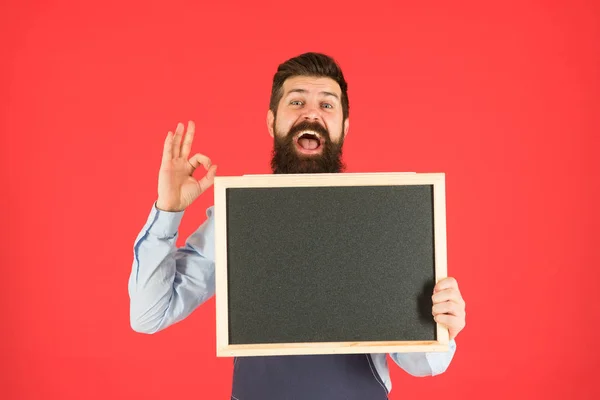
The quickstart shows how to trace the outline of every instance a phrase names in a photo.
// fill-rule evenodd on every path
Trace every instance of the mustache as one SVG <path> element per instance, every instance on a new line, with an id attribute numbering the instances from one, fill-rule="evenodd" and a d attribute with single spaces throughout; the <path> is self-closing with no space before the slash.
<path id="1" fill-rule="evenodd" d="M 305 120 L 290 129 L 288 133 L 288 138 L 290 139 L 300 132 L 304 131 L 309 130 L 313 131 L 317 133 L 328 143 L 330 142 L 330 138 L 329 131 L 323 126 L 317 122 Z"/>

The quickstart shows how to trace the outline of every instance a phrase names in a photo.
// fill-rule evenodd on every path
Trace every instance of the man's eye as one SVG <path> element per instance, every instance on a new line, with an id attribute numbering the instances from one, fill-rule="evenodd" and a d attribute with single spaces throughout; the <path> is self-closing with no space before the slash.
<path id="1" fill-rule="evenodd" d="M 293 105 L 300 105 L 303 103 L 300 101 L 291 101 L 290 104 Z"/>
<path id="2" fill-rule="evenodd" d="M 334 107 L 330 104 L 328 103 L 323 103 L 323 105 L 322 103 L 323 107 L 327 108 L 331 108 L 330 109 Z"/>

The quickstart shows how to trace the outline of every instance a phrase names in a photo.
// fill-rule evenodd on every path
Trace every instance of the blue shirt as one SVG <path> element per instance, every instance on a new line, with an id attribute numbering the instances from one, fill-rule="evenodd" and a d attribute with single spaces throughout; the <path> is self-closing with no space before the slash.
<path id="1" fill-rule="evenodd" d="M 158 210 L 154 204 L 147 220 L 134 243 L 134 258 L 128 285 L 130 300 L 130 321 L 132 329 L 137 332 L 151 334 L 159 331 L 184 319 L 215 294 L 215 254 L 213 205 L 206 210 L 207 218 L 186 241 L 184 247 L 176 248 L 179 227 L 184 212 L 169 212 Z M 456 350 L 456 341 L 450 340 L 449 352 L 390 353 L 391 358 L 401 369 L 414 376 L 433 376 L 443 373 L 448 367 Z M 385 353 L 371 354 L 377 372 L 390 392 L 392 387 Z"/>

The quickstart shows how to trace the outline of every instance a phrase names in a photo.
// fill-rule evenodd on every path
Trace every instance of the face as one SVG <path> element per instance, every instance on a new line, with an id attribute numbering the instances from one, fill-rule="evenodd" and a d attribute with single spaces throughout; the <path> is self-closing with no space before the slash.
<path id="1" fill-rule="evenodd" d="M 331 78 L 298 76 L 287 79 L 283 85 L 283 95 L 279 103 L 276 116 L 269 110 L 267 117 L 267 123 L 269 131 L 274 140 L 273 156 L 271 164 L 274 173 L 307 173 L 340 172 L 345 168 L 341 159 L 343 143 L 349 127 L 349 120 L 344 121 L 341 100 L 341 90 L 338 84 Z"/>

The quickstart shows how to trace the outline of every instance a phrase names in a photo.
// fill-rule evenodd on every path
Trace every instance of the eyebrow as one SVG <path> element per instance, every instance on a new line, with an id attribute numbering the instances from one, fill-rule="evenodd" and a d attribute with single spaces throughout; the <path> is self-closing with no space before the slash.
<path id="1" fill-rule="evenodd" d="M 303 93 L 301 94 L 307 93 L 307 90 L 303 89 L 291 89 L 286 95 L 286 97 L 290 95 L 292 93 Z M 331 96 L 335 98 L 339 101 L 339 97 L 337 94 L 330 92 L 326 91 L 322 91 L 318 93 L 321 94 L 328 96 Z"/>

